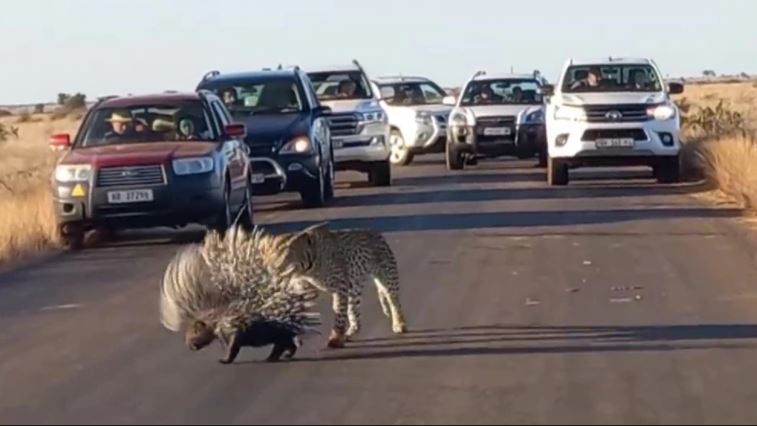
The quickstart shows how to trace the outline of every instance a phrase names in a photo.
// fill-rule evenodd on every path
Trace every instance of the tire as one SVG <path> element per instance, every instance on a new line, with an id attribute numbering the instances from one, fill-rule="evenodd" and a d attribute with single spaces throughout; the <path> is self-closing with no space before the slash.
<path id="1" fill-rule="evenodd" d="M 553 158 L 548 158 L 548 184 L 551 186 L 563 186 L 569 184 L 569 170 L 567 165 L 561 160 Z"/>
<path id="2" fill-rule="evenodd" d="M 64 249 L 71 251 L 78 251 L 83 249 L 84 247 L 85 234 L 84 229 L 80 224 L 68 224 L 65 233 L 63 227 L 59 227 L 59 236 Z"/>
<path id="3" fill-rule="evenodd" d="M 209 227 L 208 230 L 217 232 L 223 235 L 228 230 L 235 218 L 233 214 L 230 202 L 230 188 L 229 183 L 226 182 L 224 192 L 224 204 L 223 211 L 218 213 L 217 217 Z"/>
<path id="4" fill-rule="evenodd" d="M 389 160 L 386 161 L 378 162 L 371 164 L 371 169 L 369 173 L 369 182 L 372 186 L 383 187 L 391 186 L 391 164 Z"/>
<path id="5" fill-rule="evenodd" d="M 326 203 L 326 194 L 325 181 L 322 170 L 319 169 L 315 180 L 308 182 L 300 191 L 301 200 L 306 208 L 316 208 L 324 206 Z"/>
<path id="6" fill-rule="evenodd" d="M 449 143 L 446 146 L 446 150 L 445 154 L 446 158 L 446 162 L 448 170 L 463 170 L 464 166 L 462 155 L 453 148 L 452 148 Z"/>
<path id="7" fill-rule="evenodd" d="M 389 141 L 390 149 L 390 161 L 392 165 L 403 166 L 409 165 L 413 160 L 414 156 L 407 148 L 403 137 L 400 131 L 396 129 L 392 129 L 390 135 Z"/>
<path id="8" fill-rule="evenodd" d="M 680 182 L 680 164 L 679 157 L 677 156 L 671 159 L 667 159 L 656 165 L 653 168 L 654 177 L 657 179 L 658 183 L 668 184 Z"/>
<path id="9" fill-rule="evenodd" d="M 254 211 L 253 196 L 252 183 L 248 182 L 245 194 L 245 199 L 241 209 L 243 209 L 241 216 L 238 223 L 243 229 L 247 231 L 251 231 L 254 227 Z"/>
<path id="10" fill-rule="evenodd" d="M 538 155 L 538 162 L 537 167 L 540 168 L 547 168 L 548 164 L 548 155 L 546 151 L 546 149 L 540 149 Z"/>
<path id="11" fill-rule="evenodd" d="M 333 199 L 335 195 L 335 191 L 334 187 L 335 181 L 335 169 L 333 159 L 333 155 L 332 153 L 328 168 L 325 185 L 325 197 L 328 202 Z"/>

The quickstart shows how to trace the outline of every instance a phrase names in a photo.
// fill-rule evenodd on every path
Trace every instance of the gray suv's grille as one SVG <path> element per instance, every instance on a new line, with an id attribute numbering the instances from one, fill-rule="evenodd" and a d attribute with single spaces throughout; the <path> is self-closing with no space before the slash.
<path id="1" fill-rule="evenodd" d="M 495 116 L 493 117 L 483 117 L 477 118 L 477 124 L 480 126 L 489 127 L 506 126 L 510 126 L 515 124 L 516 118 L 515 116 Z"/>
<path id="2" fill-rule="evenodd" d="M 116 167 L 108 167 L 100 169 L 97 174 L 97 187 L 103 187 L 128 186 L 141 186 L 162 185 L 166 184 L 164 171 L 162 165 L 150 165 L 148 166 Z"/>
<path id="3" fill-rule="evenodd" d="M 593 105 L 584 107 L 589 122 L 596 122 L 607 123 L 620 122 L 624 123 L 631 122 L 642 122 L 650 120 L 647 111 L 648 105 L 640 104 L 628 104 L 624 105 Z"/>
<path id="4" fill-rule="evenodd" d="M 357 134 L 358 120 L 356 115 L 352 113 L 345 114 L 332 114 L 329 118 L 329 125 L 332 136 L 349 136 Z"/>

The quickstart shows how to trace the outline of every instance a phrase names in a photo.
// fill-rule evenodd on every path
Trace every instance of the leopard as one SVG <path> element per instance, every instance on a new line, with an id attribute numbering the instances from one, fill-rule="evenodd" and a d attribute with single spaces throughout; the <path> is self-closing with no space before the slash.
<path id="1" fill-rule="evenodd" d="M 333 327 L 328 342 L 328 347 L 333 349 L 344 348 L 347 342 L 353 340 L 361 331 L 361 304 L 364 288 L 371 282 L 375 285 L 380 305 L 385 316 L 390 319 L 392 333 L 400 335 L 408 332 L 400 298 L 400 287 L 398 263 L 391 247 L 381 233 L 370 229 L 353 229 L 333 230 L 328 228 L 328 223 L 318 223 L 299 232 L 278 235 L 280 243 L 287 251 L 287 259 L 301 274 L 309 275 L 319 290 L 332 294 L 332 308 L 335 314 Z"/>

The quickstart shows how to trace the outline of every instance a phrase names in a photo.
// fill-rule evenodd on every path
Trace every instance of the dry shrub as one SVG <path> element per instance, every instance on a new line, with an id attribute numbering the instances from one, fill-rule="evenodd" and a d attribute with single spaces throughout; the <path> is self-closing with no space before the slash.
<path id="1" fill-rule="evenodd" d="M 757 137 L 744 135 L 742 136 L 733 136 L 702 142 L 697 151 L 706 176 L 714 182 L 720 190 L 732 197 L 746 208 L 752 210 L 757 209 L 757 152 Z"/>
<path id="2" fill-rule="evenodd" d="M 35 190 L 19 195 L 2 198 L 3 209 L 0 209 L 0 264 L 29 254 L 52 248 L 58 245 L 55 216 L 53 208 L 51 193 L 47 187 L 40 187 Z"/>

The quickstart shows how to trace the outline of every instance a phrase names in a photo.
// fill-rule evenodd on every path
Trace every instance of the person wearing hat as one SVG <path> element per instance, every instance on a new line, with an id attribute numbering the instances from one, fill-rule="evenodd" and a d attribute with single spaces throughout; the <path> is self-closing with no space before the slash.
<path id="1" fill-rule="evenodd" d="M 133 120 L 131 116 L 128 112 L 116 111 L 111 114 L 110 118 L 106 120 L 111 126 L 112 130 L 106 133 L 106 138 L 122 138 L 132 133 L 133 131 L 131 127 Z"/>

